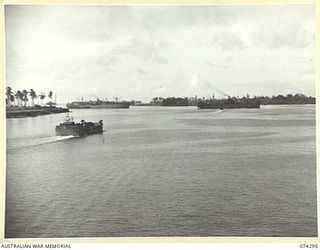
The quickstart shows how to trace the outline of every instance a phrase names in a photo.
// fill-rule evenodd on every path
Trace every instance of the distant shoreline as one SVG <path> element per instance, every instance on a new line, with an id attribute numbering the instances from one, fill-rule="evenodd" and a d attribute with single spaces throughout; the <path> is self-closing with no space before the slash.
<path id="1" fill-rule="evenodd" d="M 35 107 L 13 107 L 15 106 L 9 107 L 7 105 L 6 110 L 6 118 L 19 118 L 34 117 L 52 114 L 63 113 L 67 113 L 71 111 L 67 108 L 57 107 L 41 107 L 43 106 Z M 198 107 L 195 105 L 153 105 L 149 103 L 142 103 L 144 104 L 135 105 L 131 105 L 129 106 L 136 107 Z M 262 106 L 289 106 L 294 105 L 298 106 L 303 105 L 315 105 L 315 103 L 290 103 L 292 104 L 284 103 L 279 103 L 275 104 L 262 104 Z"/>

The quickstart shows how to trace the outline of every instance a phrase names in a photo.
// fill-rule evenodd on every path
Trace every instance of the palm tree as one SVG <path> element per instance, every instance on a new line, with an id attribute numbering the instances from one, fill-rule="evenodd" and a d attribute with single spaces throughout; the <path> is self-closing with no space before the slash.
<path id="1" fill-rule="evenodd" d="M 6 90 L 6 96 L 7 96 L 6 100 L 6 104 L 9 105 L 10 105 L 10 103 L 14 101 L 14 97 L 13 92 L 11 87 L 7 87 Z"/>
<path id="2" fill-rule="evenodd" d="M 28 101 L 28 91 L 27 90 L 23 90 L 22 93 L 23 96 L 22 99 L 24 103 L 24 107 L 25 107 Z"/>
<path id="3" fill-rule="evenodd" d="M 52 105 L 52 99 L 53 93 L 54 92 L 50 91 L 49 90 L 48 97 L 50 100 L 47 104 L 49 104 L 50 108 Z"/>
<path id="4" fill-rule="evenodd" d="M 46 94 L 42 92 L 41 93 L 39 96 L 41 103 L 42 106 L 43 104 L 43 100 L 46 96 Z"/>
<path id="5" fill-rule="evenodd" d="M 29 95 L 30 95 L 32 102 L 32 106 L 34 106 L 34 99 L 38 97 L 37 96 L 36 92 L 32 89 L 30 89 Z"/>
<path id="6" fill-rule="evenodd" d="M 23 91 L 22 93 L 19 89 L 15 94 L 16 99 L 18 103 L 18 106 L 21 106 L 21 102 L 23 101 Z"/>
<path id="7" fill-rule="evenodd" d="M 53 92 L 51 91 L 50 90 L 48 96 L 50 100 L 50 102 L 52 102 L 52 100 Z"/>

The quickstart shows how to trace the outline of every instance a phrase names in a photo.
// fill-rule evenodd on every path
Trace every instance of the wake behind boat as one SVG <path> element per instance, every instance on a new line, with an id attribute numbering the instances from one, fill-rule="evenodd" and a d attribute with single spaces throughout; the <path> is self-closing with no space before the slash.
<path id="1" fill-rule="evenodd" d="M 72 116 L 70 119 L 69 114 L 68 114 L 64 121 L 65 122 L 63 122 L 56 126 L 55 131 L 57 136 L 67 136 L 84 137 L 88 135 L 97 134 L 102 134 L 103 132 L 103 122 L 101 119 L 99 122 L 95 123 L 91 122 L 87 122 L 83 120 L 82 119 L 80 123 L 74 123 Z"/>

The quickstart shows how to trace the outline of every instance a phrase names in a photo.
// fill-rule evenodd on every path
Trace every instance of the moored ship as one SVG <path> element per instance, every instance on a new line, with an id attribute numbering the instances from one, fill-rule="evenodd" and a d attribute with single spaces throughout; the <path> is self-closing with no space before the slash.
<path id="1" fill-rule="evenodd" d="M 72 117 L 70 118 L 68 114 L 65 120 L 65 121 L 56 126 L 55 131 L 57 136 L 67 136 L 84 137 L 88 135 L 97 134 L 102 134 L 103 132 L 103 122 L 101 119 L 100 121 L 96 123 L 92 122 L 87 122 L 83 120 L 79 123 L 74 122 Z"/>
<path id="2" fill-rule="evenodd" d="M 224 99 L 218 100 L 214 99 L 208 100 L 204 100 L 200 101 L 197 105 L 199 109 L 237 109 L 242 108 L 249 109 L 254 108 L 259 109 L 260 107 L 260 102 L 257 100 L 246 98 L 240 98 L 242 99 L 228 97 L 230 98 L 226 99 Z"/>
<path id="3" fill-rule="evenodd" d="M 130 107 L 130 103 L 125 101 L 103 101 L 98 99 L 95 101 L 81 101 L 77 102 L 77 101 L 69 103 L 66 106 L 71 109 L 115 109 L 128 108 Z"/>

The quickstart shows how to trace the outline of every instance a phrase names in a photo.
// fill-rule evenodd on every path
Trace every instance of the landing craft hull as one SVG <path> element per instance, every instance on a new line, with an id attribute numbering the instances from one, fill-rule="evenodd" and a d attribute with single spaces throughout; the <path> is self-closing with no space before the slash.
<path id="1" fill-rule="evenodd" d="M 80 133 L 72 130 L 67 130 L 63 129 L 65 130 L 56 129 L 56 136 L 69 136 L 80 137 L 84 137 L 85 135 L 86 134 L 80 135 Z"/>
<path id="2" fill-rule="evenodd" d="M 102 134 L 103 132 L 103 125 L 102 121 L 98 123 L 87 122 L 81 123 L 60 123 L 62 124 L 56 126 L 55 131 L 57 136 L 67 136 L 84 137 L 88 135 L 97 134 Z"/>

